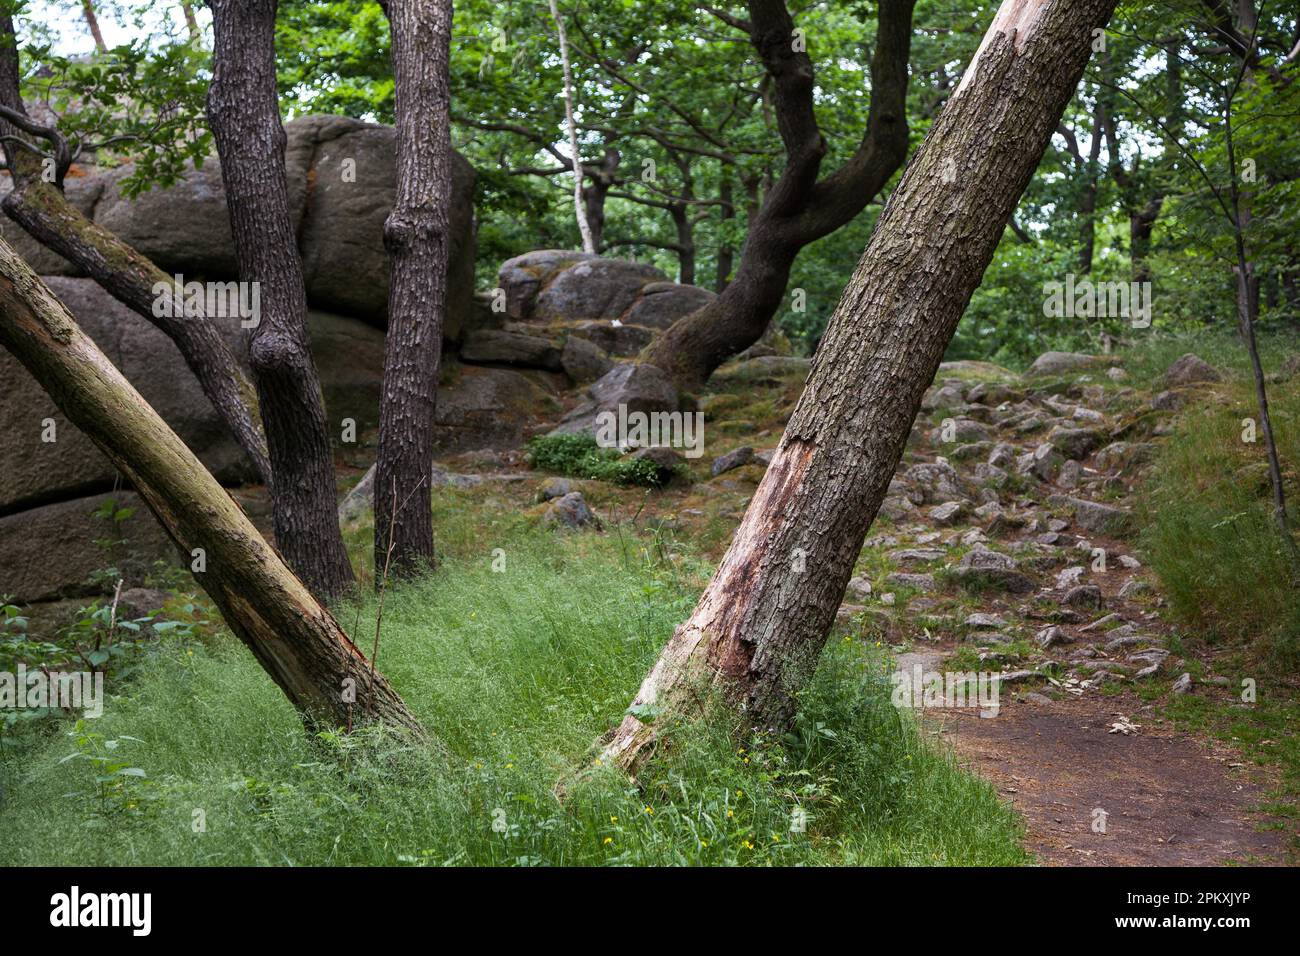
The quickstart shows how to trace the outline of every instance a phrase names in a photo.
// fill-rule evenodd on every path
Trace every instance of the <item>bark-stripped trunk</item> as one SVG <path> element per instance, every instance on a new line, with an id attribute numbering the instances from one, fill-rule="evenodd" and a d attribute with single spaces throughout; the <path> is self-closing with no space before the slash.
<path id="1" fill-rule="evenodd" d="M 153 310 L 158 297 L 153 290 L 160 283 L 170 290 L 174 280 L 137 251 L 83 215 L 67 201 L 59 182 L 45 180 L 42 159 L 14 142 L 25 135 L 11 123 L 0 118 L 0 134 L 13 188 L 0 204 L 8 216 L 42 244 L 74 263 L 117 299 L 163 331 L 175 343 L 208 398 L 265 483 L 271 480 L 265 442 L 256 414 L 256 395 L 228 346 L 209 316 L 186 316 L 183 308 L 158 317 Z M 0 14 L 0 106 L 26 116 L 19 88 L 17 47 L 11 17 Z"/>
<path id="2" fill-rule="evenodd" d="M 372 674 L 370 665 L 334 620 L 266 542 L 230 496 L 73 320 L 69 312 L 7 244 L 0 240 L 0 340 L 51 396 L 59 408 L 132 483 L 176 544 L 186 555 L 203 548 L 205 569 L 194 578 L 217 605 L 227 623 L 311 724 L 324 728 L 352 725 L 372 717 L 419 734 L 420 724 L 380 674 Z"/>
<path id="3" fill-rule="evenodd" d="M 780 445 L 714 577 L 688 621 L 678 628 L 636 695 L 633 713 L 658 713 L 658 720 L 692 716 L 699 711 L 702 690 L 713 684 L 759 728 L 784 728 L 794 712 L 798 693 L 814 670 L 867 531 L 887 491 L 924 393 L 1006 225 L 1083 73 L 1095 27 L 1104 26 L 1117 0 L 1005 0 L 982 46 L 894 191 L 822 340 L 810 376 Z M 606 757 L 634 771 L 654 740 L 654 729 L 629 713 L 606 746 Z M 956 165 L 956 181 L 944 182 L 948 163 Z"/>
<path id="4" fill-rule="evenodd" d="M 817 124 L 813 107 L 814 74 L 811 60 L 793 37 L 794 24 L 783 0 L 749 0 L 751 40 L 771 81 L 772 97 L 786 156 L 786 166 L 751 219 L 735 275 L 725 289 L 703 309 L 682 318 L 648 345 L 639 359 L 666 371 L 683 390 L 696 389 L 724 362 L 759 340 L 781 305 L 794 261 L 803 247 L 849 223 L 886 184 L 906 158 L 909 134 L 905 115 L 913 0 L 881 0 L 876 47 L 871 65 L 872 95 L 866 133 L 853 156 L 831 175 L 818 179 L 826 144 Z"/>
<path id="5" fill-rule="evenodd" d="M 249 350 L 273 470 L 272 511 L 277 544 L 293 568 L 319 598 L 336 597 L 354 582 L 338 524 L 335 477 L 319 381 L 308 346 L 305 290 L 302 269 L 289 214 L 284 153 L 286 138 L 278 112 L 274 45 L 276 0 L 210 0 L 214 29 L 213 76 L 208 95 L 208 117 L 218 151 L 241 280 L 260 284 L 261 318 L 251 336 Z"/>
<path id="6" fill-rule="evenodd" d="M 448 218 L 451 192 L 451 149 L 449 131 L 449 47 L 452 18 L 452 0 L 388 0 L 385 7 L 391 26 L 396 105 L 397 183 L 394 207 L 385 223 L 384 242 L 392 261 L 383 394 L 375 488 L 375 559 L 377 572 L 387 566 L 390 553 L 394 573 L 402 575 L 435 560 L 430 503 L 434 416 L 446 287 Z"/>

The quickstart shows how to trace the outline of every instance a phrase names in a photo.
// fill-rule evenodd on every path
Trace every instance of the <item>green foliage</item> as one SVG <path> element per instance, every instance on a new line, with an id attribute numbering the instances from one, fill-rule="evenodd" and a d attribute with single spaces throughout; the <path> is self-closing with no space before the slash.
<path id="1" fill-rule="evenodd" d="M 440 573 L 388 592 L 379 664 L 424 722 L 449 746 L 450 759 L 408 748 L 379 730 L 307 738 L 285 698 L 242 646 L 229 636 L 197 647 L 171 643 L 136 677 L 129 695 L 115 698 L 72 760 L 62 739 L 39 739 L 1 767 L 0 864 L 324 865 L 1021 864 L 1017 818 L 988 785 L 958 770 L 948 756 L 925 745 L 911 720 L 891 708 L 884 660 L 861 642 L 835 642 L 803 697 L 802 715 L 792 734 L 781 739 L 744 736 L 729 718 L 661 729 L 668 741 L 638 789 L 607 767 L 579 780 L 596 738 L 618 721 L 644 672 L 696 597 L 672 568 L 635 542 L 595 536 L 559 541 L 551 534 L 523 530 L 497 540 L 507 553 L 506 572 L 496 574 L 483 550 L 452 546 Z M 367 629 L 376 609 L 369 600 L 357 611 L 342 609 L 339 618 Z M 806 833 L 790 832 L 796 809 L 807 812 Z M 557 781 L 570 782 L 564 805 L 554 795 Z M 132 766 L 147 771 L 147 781 L 121 773 Z"/>
<path id="2" fill-rule="evenodd" d="M 91 56 L 70 56 L 58 52 L 48 29 L 23 17 L 19 29 L 28 38 L 21 48 L 21 91 L 28 113 L 55 116 L 58 131 L 66 140 L 73 161 L 88 159 L 82 151 L 93 151 L 95 164 L 113 167 L 129 160 L 133 168 L 118 184 L 125 196 L 134 196 L 153 187 L 173 185 L 189 166 L 201 166 L 211 149 L 211 138 L 206 125 L 205 106 L 209 76 L 207 52 L 185 39 L 148 35 Z M 35 140 L 32 146 L 52 158 L 55 152 L 49 141 Z M 30 18 L 31 11 L 18 11 Z"/>
<path id="3" fill-rule="evenodd" d="M 1253 642 L 1284 664 L 1300 661 L 1300 608 L 1291 567 L 1274 521 L 1263 438 L 1252 444 L 1242 441 L 1243 418 L 1258 419 L 1253 391 L 1244 372 L 1240 344 L 1222 340 L 1217 349 L 1202 338 L 1197 344 L 1205 355 L 1237 366 L 1233 379 L 1222 388 L 1223 400 L 1198 403 L 1183 413 L 1163 446 L 1142 499 L 1146 509 L 1142 543 L 1180 622 L 1209 640 Z M 1292 386 L 1273 389 L 1271 408 L 1294 524 L 1300 491 L 1295 472 L 1300 458 L 1300 393 Z M 1169 352 L 1187 351 L 1186 342 L 1174 344 Z"/>
<path id="4" fill-rule="evenodd" d="M 528 448 L 531 464 L 537 469 L 585 479 L 606 481 L 619 484 L 657 487 L 663 484 L 660 468 L 651 461 L 640 459 L 624 458 L 617 449 L 601 447 L 590 435 L 569 435 L 539 436 L 530 441 Z"/>

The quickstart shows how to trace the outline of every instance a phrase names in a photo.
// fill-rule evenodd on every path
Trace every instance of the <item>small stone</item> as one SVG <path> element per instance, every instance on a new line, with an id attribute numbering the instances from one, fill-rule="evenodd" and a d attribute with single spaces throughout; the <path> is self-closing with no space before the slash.
<path id="1" fill-rule="evenodd" d="M 864 601 L 872 594 L 872 585 L 866 578 L 859 576 L 855 576 L 849 582 L 847 588 L 846 596 L 851 596 Z"/>
<path id="2" fill-rule="evenodd" d="M 932 574 L 921 574 L 894 572 L 885 577 L 886 583 L 894 587 L 910 589 L 925 592 L 930 592 L 936 590 L 936 580 Z"/>
<path id="3" fill-rule="evenodd" d="M 1135 570 L 1142 567 L 1141 562 L 1135 558 L 1129 555 L 1119 555 L 1118 560 L 1123 567 L 1130 570 Z"/>
<path id="4" fill-rule="evenodd" d="M 1084 529 L 1097 534 L 1120 535 L 1131 529 L 1133 517 L 1131 511 L 1116 506 L 1080 499 L 1070 499 L 1070 503 L 1074 506 L 1076 522 Z"/>
<path id="5" fill-rule="evenodd" d="M 742 467 L 754 459 L 754 449 L 750 446 L 741 446 L 719 457 L 712 462 L 711 473 L 713 477 L 734 469 Z"/>
<path id="6" fill-rule="evenodd" d="M 965 626 L 973 630 L 987 630 L 1001 628 L 1006 624 L 999 615 L 980 612 L 977 612 L 970 615 L 965 622 Z"/>
<path id="7" fill-rule="evenodd" d="M 1075 460 L 1085 458 L 1100 446 L 1102 437 L 1098 431 L 1090 428 L 1070 428 L 1058 426 L 1049 433 L 1048 439 L 1065 458 Z"/>
<path id="8" fill-rule="evenodd" d="M 574 529 L 592 526 L 599 530 L 602 526 L 600 521 L 591 510 L 580 492 L 574 491 L 554 500 L 549 506 L 543 516 L 543 525 L 558 526 Z"/>
<path id="9" fill-rule="evenodd" d="M 958 501 L 954 501 L 935 506 L 930 513 L 930 519 L 940 526 L 950 526 L 963 516 L 967 509 L 966 503 Z"/>
<path id="10" fill-rule="evenodd" d="M 1167 390 L 1159 393 L 1152 398 L 1150 404 L 1153 410 L 1168 411 L 1178 411 L 1187 401 L 1181 392 Z"/>
<path id="11" fill-rule="evenodd" d="M 1073 642 L 1074 638 L 1070 637 L 1063 629 L 1054 625 L 1043 629 L 1037 633 L 1035 639 L 1039 646 L 1045 649 L 1051 647 Z"/>
<path id="12" fill-rule="evenodd" d="M 534 500 L 539 503 L 548 501 L 565 496 L 573 490 L 570 482 L 567 478 L 552 477 L 543 482 L 537 491 Z"/>
<path id="13" fill-rule="evenodd" d="M 656 479 L 661 484 L 666 484 L 680 480 L 686 480 L 688 484 L 690 480 L 685 478 L 687 472 L 684 459 L 674 450 L 666 446 L 648 446 L 637 450 L 630 456 L 633 461 L 649 461 L 657 468 Z"/>
<path id="14" fill-rule="evenodd" d="M 939 560 L 946 556 L 946 552 L 935 549 L 903 549 L 890 552 L 888 556 L 893 560 L 899 563 L 926 563 Z"/>
<path id="15" fill-rule="evenodd" d="M 1129 599 L 1148 592 L 1152 589 L 1146 582 L 1133 578 L 1125 583 L 1119 590 L 1118 595 L 1121 599 Z"/>
<path id="16" fill-rule="evenodd" d="M 1101 589 L 1095 585 L 1079 585 L 1070 589 L 1061 600 L 1062 605 L 1072 606 L 1098 608 L 1102 607 L 1103 597 Z"/>
<path id="17" fill-rule="evenodd" d="M 980 548 L 967 551 L 952 574 L 963 584 L 1008 591 L 1014 593 L 1025 593 L 1033 591 L 1035 586 L 1030 578 L 1016 569 L 1016 561 L 1008 555 Z"/>
<path id="18" fill-rule="evenodd" d="M 1175 361 L 1167 371 L 1164 377 L 1165 384 L 1174 388 L 1209 382 L 1217 382 L 1222 380 L 1222 374 L 1211 365 L 1192 353 L 1187 353 Z"/>
<path id="19" fill-rule="evenodd" d="M 1190 673 L 1184 672 L 1173 684 L 1171 688 L 1174 694 L 1181 695 L 1185 695 L 1191 693 L 1193 689 L 1193 681 Z"/>
<path id="20" fill-rule="evenodd" d="M 1055 584 L 1056 588 L 1071 588 L 1078 585 L 1080 579 L 1085 572 L 1085 568 L 1081 566 L 1074 566 L 1064 569 L 1058 573 Z"/>

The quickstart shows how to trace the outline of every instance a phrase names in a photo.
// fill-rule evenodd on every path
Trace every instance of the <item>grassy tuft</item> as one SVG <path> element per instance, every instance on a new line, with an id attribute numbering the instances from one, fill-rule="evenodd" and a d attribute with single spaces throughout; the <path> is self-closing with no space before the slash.
<path id="1" fill-rule="evenodd" d="M 1238 343 L 1200 341 L 1198 351 L 1228 373 L 1225 381 L 1211 388 L 1176 418 L 1141 497 L 1145 512 L 1142 543 L 1179 621 L 1212 641 L 1251 642 L 1281 665 L 1294 666 L 1300 659 L 1300 607 L 1293 569 L 1284 550 L 1273 515 L 1265 448 L 1261 432 L 1254 443 L 1243 441 L 1243 419 L 1259 419 L 1251 380 L 1244 369 L 1244 351 Z M 1300 392 L 1294 381 L 1270 386 L 1270 404 L 1293 524 L 1300 516 Z M 1149 362 L 1153 368 L 1188 349 L 1180 343 Z"/>

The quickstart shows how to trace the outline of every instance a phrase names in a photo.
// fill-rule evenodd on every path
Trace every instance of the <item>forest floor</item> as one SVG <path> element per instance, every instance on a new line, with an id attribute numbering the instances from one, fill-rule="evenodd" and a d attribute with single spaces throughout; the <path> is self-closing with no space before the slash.
<path id="1" fill-rule="evenodd" d="M 1152 470 L 1164 466 L 1164 444 L 1202 426 L 1185 412 L 1206 405 L 1235 422 L 1250 412 L 1232 373 L 1216 381 L 1196 363 L 1167 374 L 1167 357 L 1149 355 L 1127 364 L 1122 356 L 1028 378 L 986 363 L 950 363 L 936 377 L 841 610 L 840 632 L 893 649 L 901 672 L 992 672 L 1004 674 L 1000 708 L 991 719 L 973 708 L 922 710 L 924 726 L 1016 808 L 1026 821 L 1026 848 L 1047 865 L 1281 864 L 1297 862 L 1297 685 L 1292 673 L 1248 642 L 1221 639 L 1214 626 L 1174 611 L 1145 552 L 1171 549 L 1150 527 L 1162 521 L 1148 498 Z M 799 367 L 774 356 L 724 368 L 702 402 L 712 428 L 709 457 L 692 465 L 693 485 L 650 495 L 598 482 L 572 482 L 606 521 L 689 541 L 716 561 L 764 469 L 761 452 L 775 445 L 803 382 Z M 714 476 L 708 469 L 714 457 L 744 445 L 760 453 L 752 463 Z M 1232 468 L 1254 468 L 1258 446 L 1229 450 Z M 1207 530 L 1202 566 L 1215 564 Z M 1208 571 L 1200 589 L 1224 586 Z"/>
<path id="2" fill-rule="evenodd" d="M 702 396 L 708 455 L 680 462 L 690 476 L 660 490 L 552 475 L 531 467 L 527 448 L 501 447 L 442 458 L 433 504 L 440 570 L 388 594 L 380 667 L 459 759 L 456 768 L 402 769 L 337 739 L 346 774 L 308 745 L 286 701 L 178 573 L 163 618 L 190 622 L 157 641 L 127 691 L 91 730 L 48 728 L 0 762 L 0 827 L 19 835 L 0 861 L 184 864 L 975 865 L 1262 865 L 1300 863 L 1300 688 L 1294 652 L 1300 613 L 1280 565 L 1260 471 L 1262 446 L 1237 438 L 1252 409 L 1249 385 L 1226 352 L 1197 347 L 1221 372 L 1181 360 L 1182 343 L 1029 375 L 981 362 L 945 363 L 926 397 L 894 480 L 861 552 L 794 736 L 776 746 L 705 727 L 640 790 L 603 780 L 584 803 L 555 806 L 554 780 L 587 758 L 723 555 L 803 387 L 808 362 L 771 354 L 721 368 Z M 889 693 L 909 676 L 998 675 L 996 709 L 921 698 L 916 721 L 899 717 Z M 342 523 L 364 599 L 339 615 L 366 647 L 374 640 L 372 518 L 364 506 Z M 1284 462 L 1300 461 L 1300 392 L 1275 353 L 1268 358 Z M 149 776 L 95 792 L 85 777 L 101 748 L 120 743 Z M 340 463 L 342 485 L 354 484 L 374 450 L 365 437 Z M 558 497 L 576 491 L 600 523 L 571 528 Z M 250 487 L 236 494 L 252 515 L 265 515 L 264 492 Z M 807 834 L 789 834 L 791 807 L 813 809 Z M 189 820 L 196 807 L 205 810 L 208 836 L 194 841 Z M 544 436 L 556 419 L 556 408 L 538 409 L 534 432 Z"/>

